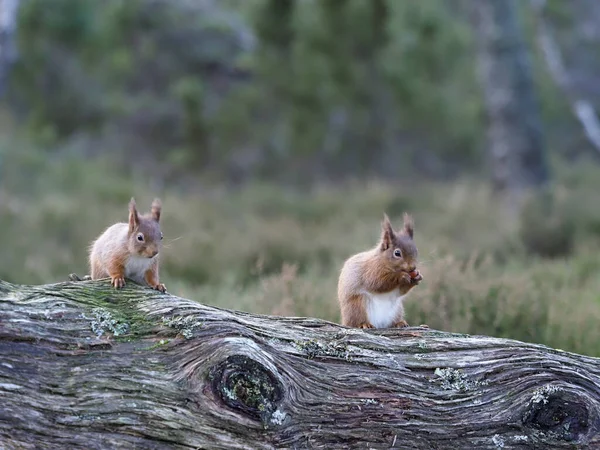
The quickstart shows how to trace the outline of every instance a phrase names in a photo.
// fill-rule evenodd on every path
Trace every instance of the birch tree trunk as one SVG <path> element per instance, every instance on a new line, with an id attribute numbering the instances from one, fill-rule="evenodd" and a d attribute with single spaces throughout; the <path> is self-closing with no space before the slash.
<path id="1" fill-rule="evenodd" d="M 271 449 L 278 448 L 529 449 L 598 448 L 600 444 L 600 360 L 512 340 L 455 334 L 422 328 L 371 330 L 350 329 L 317 319 L 262 316 L 218 309 L 128 283 L 124 290 L 114 291 L 106 280 L 35 286 L 17 286 L 0 281 L 0 448 L 5 449 Z"/>
<path id="2" fill-rule="evenodd" d="M 575 116 L 582 126 L 585 135 L 588 141 L 597 152 L 600 152 L 600 122 L 592 102 L 579 93 L 573 84 L 570 74 L 565 65 L 560 48 L 545 17 L 544 11 L 546 4 L 546 0 L 532 0 L 533 9 L 536 19 L 537 40 L 544 56 L 549 72 L 557 86 L 564 93 L 568 100 Z M 596 18 L 600 18 L 600 14 L 595 14 Z M 590 27 L 586 27 L 584 22 L 584 29 Z M 586 52 L 589 58 L 589 52 Z"/>
<path id="3" fill-rule="evenodd" d="M 472 18 L 478 41 L 477 57 L 480 81 L 483 89 L 487 118 L 487 138 L 492 172 L 493 186 L 497 192 L 520 191 L 527 188 L 542 185 L 549 179 L 540 114 L 533 83 L 531 66 L 528 51 L 524 43 L 517 19 L 517 6 L 515 0 L 478 0 L 470 2 Z"/>
<path id="4" fill-rule="evenodd" d="M 4 94 L 10 67 L 17 57 L 15 38 L 17 27 L 17 15 L 19 4 L 19 0 L 0 0 L 0 97 Z"/>

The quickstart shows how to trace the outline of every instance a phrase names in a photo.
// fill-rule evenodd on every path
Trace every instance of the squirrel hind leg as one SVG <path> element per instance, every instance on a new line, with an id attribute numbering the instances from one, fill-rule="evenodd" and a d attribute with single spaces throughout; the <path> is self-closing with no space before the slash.
<path id="1" fill-rule="evenodd" d="M 406 320 L 400 320 L 392 324 L 392 327 L 395 328 L 402 328 L 410 326 Z"/>
<path id="2" fill-rule="evenodd" d="M 108 277 L 108 273 L 104 270 L 103 270 L 101 265 L 94 259 L 92 259 L 90 263 L 90 279 L 93 280 L 97 280 L 99 279 Z"/>
<path id="3" fill-rule="evenodd" d="M 347 297 L 342 301 L 340 302 L 341 306 L 341 311 L 342 325 L 355 328 L 374 328 L 367 315 L 363 296 L 359 294 L 354 294 Z"/>

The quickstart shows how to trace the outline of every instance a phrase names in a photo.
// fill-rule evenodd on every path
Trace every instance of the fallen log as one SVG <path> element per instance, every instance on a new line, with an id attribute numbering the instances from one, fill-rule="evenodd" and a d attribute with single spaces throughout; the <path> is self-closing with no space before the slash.
<path id="1" fill-rule="evenodd" d="M 506 339 L 448 333 L 419 327 L 369 331 L 350 329 L 318 319 L 263 316 L 219 309 L 129 283 L 122 291 L 113 290 L 107 281 L 85 281 L 36 286 L 14 285 L 0 281 L 0 448 L 5 449 L 159 449 L 386 448 L 425 449 L 600 448 L 600 359 Z"/>

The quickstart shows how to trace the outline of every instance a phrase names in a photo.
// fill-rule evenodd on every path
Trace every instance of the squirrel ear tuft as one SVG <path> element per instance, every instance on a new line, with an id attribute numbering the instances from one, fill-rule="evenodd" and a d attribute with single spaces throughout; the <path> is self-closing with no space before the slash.
<path id="1" fill-rule="evenodd" d="M 384 218 L 382 224 L 382 232 L 381 241 L 380 245 L 382 250 L 386 250 L 392 246 L 395 235 L 393 228 L 387 214 L 384 213 Z"/>
<path id="2" fill-rule="evenodd" d="M 157 222 L 159 222 L 161 213 L 161 209 L 162 207 L 160 199 L 156 198 L 155 198 L 152 203 L 151 208 L 151 217 Z"/>
<path id="3" fill-rule="evenodd" d="M 414 235 L 414 223 L 413 219 L 411 215 L 407 213 L 404 213 L 404 223 L 403 228 L 401 233 L 408 236 L 412 239 Z"/>
<path id="4" fill-rule="evenodd" d="M 139 217 L 138 212 L 136 208 L 136 204 L 134 198 L 132 197 L 130 202 L 129 205 L 129 232 L 132 233 L 139 225 Z"/>

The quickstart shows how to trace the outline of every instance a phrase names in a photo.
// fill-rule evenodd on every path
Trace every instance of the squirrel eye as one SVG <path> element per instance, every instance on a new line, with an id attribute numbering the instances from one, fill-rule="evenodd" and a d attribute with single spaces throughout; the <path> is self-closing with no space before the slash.
<path id="1" fill-rule="evenodd" d="M 163 238 L 163 234 L 161 231 L 160 237 L 161 241 Z"/>
<path id="2" fill-rule="evenodd" d="M 402 253 L 400 249 L 395 249 L 394 252 L 394 256 L 398 258 L 402 257 Z"/>
<path id="3" fill-rule="evenodd" d="M 137 238 L 137 239 L 139 242 L 143 242 L 144 241 L 144 237 L 142 233 L 138 233 Z"/>

